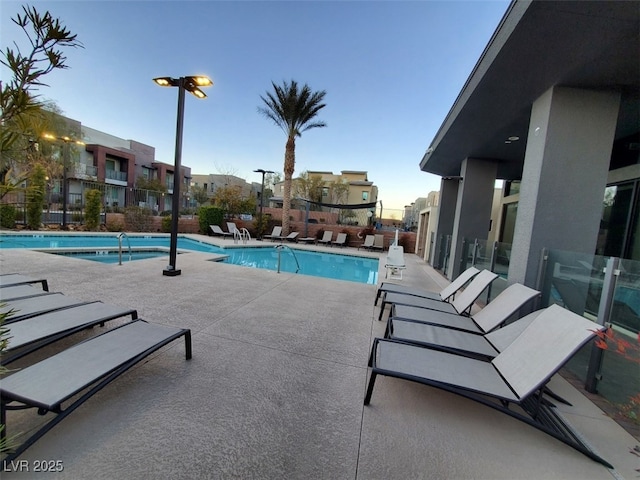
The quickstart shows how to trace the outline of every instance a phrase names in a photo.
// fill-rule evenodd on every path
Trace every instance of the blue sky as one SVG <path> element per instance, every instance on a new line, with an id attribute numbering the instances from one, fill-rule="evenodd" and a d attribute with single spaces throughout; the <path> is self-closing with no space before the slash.
<path id="1" fill-rule="evenodd" d="M 157 87 L 152 77 L 207 74 L 215 84 L 205 90 L 209 98 L 200 101 L 189 94 L 186 99 L 182 162 L 196 174 L 231 173 L 250 181 L 261 181 L 257 168 L 282 172 L 286 137 L 280 129 L 256 111 L 272 81 L 279 84 L 293 79 L 316 90 L 326 90 L 326 105 L 318 117 L 328 127 L 309 130 L 297 139 L 296 174 L 306 170 L 365 170 L 376 185 L 385 210 L 398 209 L 439 188 L 440 178 L 420 171 L 420 161 L 510 3 L 506 1 L 192 1 L 63 1 L 29 2 L 41 12 L 48 10 L 79 37 L 85 48 L 66 50 L 68 69 L 49 74 L 41 95 L 56 102 L 65 115 L 95 129 L 154 146 L 157 161 L 173 164 L 175 141 L 177 90 Z M 1 48 L 24 38 L 10 21 L 25 3 L 3 0 L 0 5 Z"/>

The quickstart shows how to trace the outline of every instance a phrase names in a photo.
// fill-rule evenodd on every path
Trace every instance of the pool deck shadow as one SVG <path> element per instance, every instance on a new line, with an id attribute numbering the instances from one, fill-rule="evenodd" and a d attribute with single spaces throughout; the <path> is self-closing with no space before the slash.
<path id="1" fill-rule="evenodd" d="M 362 406 L 368 377 L 367 360 L 373 338 L 383 334 L 384 326 L 373 303 L 377 286 L 241 267 L 211 261 L 212 254 L 193 252 L 178 255 L 179 277 L 162 276 L 167 259 L 151 258 L 117 266 L 23 250 L 0 250 L 0 272 L 17 272 L 49 279 L 50 289 L 84 300 L 97 300 L 138 309 L 141 319 L 192 329 L 193 359 L 185 362 L 183 343 L 175 342 L 111 383 L 37 442 L 19 458 L 33 466 L 35 460 L 60 460 L 65 469 L 54 478 L 140 478 L 345 479 L 511 479 L 515 478 L 562 479 L 637 478 L 638 458 L 629 452 L 638 442 L 559 375 L 553 378 L 552 389 L 571 401 L 574 407 L 562 407 L 563 413 L 601 456 L 617 467 L 613 472 L 554 439 L 522 423 L 476 403 L 436 389 L 396 379 L 378 377 L 370 406 Z M 449 282 L 418 257 L 408 254 L 402 283 L 438 291 Z M 26 431 L 47 418 L 27 411 L 9 413 L 10 432 Z M 23 360 L 21 367 L 66 345 L 103 331 L 100 327 Z M 29 472 L 3 472 L 2 478 L 32 478 L 54 474 Z M 328 252 L 381 256 L 385 254 L 327 247 Z"/>

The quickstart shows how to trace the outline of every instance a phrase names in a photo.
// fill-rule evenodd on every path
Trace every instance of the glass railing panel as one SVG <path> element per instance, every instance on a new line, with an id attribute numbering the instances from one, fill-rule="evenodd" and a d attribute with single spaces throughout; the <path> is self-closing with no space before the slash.
<path id="1" fill-rule="evenodd" d="M 473 248 L 475 248 L 473 266 L 480 270 L 486 269 L 490 269 L 492 250 L 492 245 L 486 241 L 488 240 L 476 239 L 474 243 L 474 247 L 472 246 L 472 251 L 473 253 Z"/>
<path id="2" fill-rule="evenodd" d="M 640 392 L 640 262 L 631 260 L 620 260 L 619 271 L 614 292 L 614 299 L 610 318 L 611 326 L 611 336 L 606 339 L 607 347 L 604 353 L 600 371 L 602 376 L 597 385 L 598 393 L 612 403 L 620 414 L 630 420 L 638 422 L 640 418 L 640 407 L 637 401 L 632 399 L 637 398 Z"/>
<path id="3" fill-rule="evenodd" d="M 498 242 L 495 245 L 495 258 L 493 268 L 494 272 L 500 275 L 500 277 L 506 279 L 508 275 L 509 266 L 511 255 L 512 243 Z"/>
<path id="4" fill-rule="evenodd" d="M 541 288 L 542 298 L 541 307 L 546 307 L 552 304 L 556 304 L 596 322 L 604 278 L 604 267 L 608 258 L 600 256 L 574 252 L 555 250 L 549 250 L 543 273 L 543 280 Z M 575 354 L 567 364 L 566 369 L 574 375 L 584 384 L 591 354 L 593 342 L 590 342 Z"/>

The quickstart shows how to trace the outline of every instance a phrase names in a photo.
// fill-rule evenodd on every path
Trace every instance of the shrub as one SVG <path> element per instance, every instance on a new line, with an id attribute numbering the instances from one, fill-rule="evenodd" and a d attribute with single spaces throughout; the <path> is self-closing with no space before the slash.
<path id="1" fill-rule="evenodd" d="M 166 233 L 170 233 L 171 232 L 172 222 L 172 216 L 163 216 L 161 222 L 161 226 L 162 232 Z"/>
<path id="2" fill-rule="evenodd" d="M 224 212 L 221 208 L 213 206 L 202 206 L 199 210 L 198 214 L 200 233 L 207 234 L 209 230 L 209 225 L 221 225 L 223 221 L 224 217 Z"/>
<path id="3" fill-rule="evenodd" d="M 127 229 L 134 232 L 147 232 L 151 231 L 152 224 L 151 217 L 151 210 L 143 207 L 132 206 L 125 208 L 125 213 L 124 213 Z"/>
<path id="4" fill-rule="evenodd" d="M 86 192 L 85 219 L 85 225 L 88 230 L 93 231 L 97 229 L 100 222 L 100 218 L 102 194 L 98 189 L 91 189 Z"/>
<path id="5" fill-rule="evenodd" d="M 0 227 L 2 228 L 11 229 L 15 228 L 16 210 L 14 206 L 6 204 L 0 204 Z"/>

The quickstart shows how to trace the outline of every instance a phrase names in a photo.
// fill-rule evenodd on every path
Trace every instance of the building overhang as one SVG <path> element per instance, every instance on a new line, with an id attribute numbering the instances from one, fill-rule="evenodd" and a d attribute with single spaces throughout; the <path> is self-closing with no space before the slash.
<path id="1" fill-rule="evenodd" d="M 522 172 L 531 108 L 534 101 L 553 86 L 616 91 L 621 94 L 621 103 L 615 139 L 619 140 L 637 133 L 640 119 L 640 6 L 636 1 L 596 1 L 582 2 L 513 0 L 455 102 L 420 162 L 421 170 L 445 177 L 457 177 L 465 158 L 487 159 L 498 162 L 497 177 L 501 179 L 519 179 Z"/>

